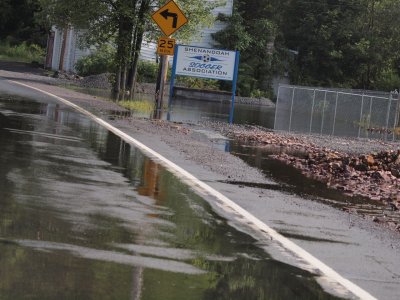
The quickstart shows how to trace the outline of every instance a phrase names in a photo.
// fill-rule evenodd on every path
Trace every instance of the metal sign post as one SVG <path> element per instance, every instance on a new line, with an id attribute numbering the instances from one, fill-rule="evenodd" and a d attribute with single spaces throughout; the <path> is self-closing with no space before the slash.
<path id="1" fill-rule="evenodd" d="M 229 124 L 233 124 L 234 110 L 236 93 L 238 74 L 238 69 L 240 57 L 240 52 L 238 51 L 236 51 L 235 61 L 234 76 L 232 83 L 232 92 L 231 109 L 229 119 Z"/>
<path id="2" fill-rule="evenodd" d="M 168 105 L 168 120 L 170 115 L 170 110 L 172 102 L 173 92 L 175 82 L 176 72 L 176 67 L 177 57 L 178 45 L 174 50 L 174 55 L 172 69 L 170 84 L 169 98 Z"/>
<path id="3" fill-rule="evenodd" d="M 155 118 L 160 118 L 163 104 L 164 91 L 168 68 L 168 55 L 174 55 L 175 40 L 168 37 L 188 22 L 188 20 L 179 7 L 174 1 L 170 1 L 167 3 L 152 14 L 152 18 L 166 36 L 167 37 L 161 37 L 158 42 L 157 54 L 161 55 L 160 71 L 157 83 L 157 89 L 155 97 L 156 99 L 156 107 L 154 115 Z"/>

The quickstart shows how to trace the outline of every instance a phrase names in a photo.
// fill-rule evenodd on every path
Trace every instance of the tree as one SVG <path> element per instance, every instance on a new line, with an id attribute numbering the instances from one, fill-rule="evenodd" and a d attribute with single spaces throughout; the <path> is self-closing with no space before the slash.
<path id="1" fill-rule="evenodd" d="M 229 23 L 225 29 L 213 35 L 218 47 L 230 49 L 235 49 L 241 51 L 241 60 L 239 70 L 238 92 L 242 95 L 247 96 L 255 95 L 259 96 L 261 91 L 267 91 L 261 93 L 271 97 L 272 89 L 272 79 L 278 65 L 279 60 L 279 54 L 274 47 L 277 35 L 277 29 L 275 21 L 270 16 L 273 12 L 268 10 L 271 5 L 271 1 L 242 0 L 235 3 L 233 15 L 229 17 L 225 16 L 219 16 L 219 19 Z"/>
<path id="2" fill-rule="evenodd" d="M 129 90 L 132 95 L 137 69 L 137 63 L 139 56 L 141 43 L 144 38 L 154 40 L 160 34 L 155 25 L 150 19 L 151 12 L 167 2 L 166 1 L 150 0 L 88 0 L 84 1 L 78 0 L 40 0 L 45 14 L 48 18 L 49 22 L 61 28 L 72 26 L 85 29 L 84 43 L 91 45 L 106 43 L 114 43 L 116 47 L 115 67 L 116 77 L 114 91 L 119 98 L 123 97 Z M 211 9 L 220 4 L 220 1 L 184 0 L 177 2 L 189 18 L 189 24 L 174 37 L 183 41 L 191 38 L 199 29 L 212 23 Z"/>
<path id="3" fill-rule="evenodd" d="M 7 40 L 13 43 L 19 43 L 25 41 L 29 43 L 36 43 L 45 46 L 45 29 L 36 22 L 35 15 L 40 9 L 40 6 L 38 0 L 2 0 L 0 3 L 0 40 Z"/>
<path id="4" fill-rule="evenodd" d="M 311 0 L 307 1 L 297 0 L 240 0 L 236 2 L 234 15 L 230 18 L 228 27 L 214 36 L 220 46 L 242 50 L 239 83 L 239 91 L 244 94 L 250 94 L 258 89 L 267 90 L 273 76 L 288 71 L 291 82 L 296 84 L 369 89 L 396 89 L 400 84 L 400 54 L 398 47 L 400 7 L 397 0 Z"/>
<path id="5" fill-rule="evenodd" d="M 388 0 L 379 1 L 371 0 L 363 1 L 364 5 L 363 13 L 358 20 L 358 29 L 361 35 L 359 43 L 357 45 L 363 59 L 360 65 L 359 84 L 361 87 L 374 89 L 383 84 L 385 80 L 390 79 L 391 76 L 399 76 L 399 62 L 400 55 L 398 50 L 400 29 L 399 23 L 400 9 L 398 1 Z M 396 83 L 391 89 L 398 88 L 400 84 L 400 80 Z"/>
<path id="6" fill-rule="evenodd" d="M 399 32 L 398 19 L 400 8 L 397 1 L 391 0 L 331 0 L 307 1 L 293 0 L 286 4 L 284 17 L 280 27 L 283 33 L 286 47 L 298 51 L 298 55 L 291 71 L 291 78 L 294 83 L 303 84 L 335 86 L 369 89 L 376 89 L 385 74 L 391 78 L 394 72 L 398 74 L 397 65 L 399 55 L 397 49 Z"/>

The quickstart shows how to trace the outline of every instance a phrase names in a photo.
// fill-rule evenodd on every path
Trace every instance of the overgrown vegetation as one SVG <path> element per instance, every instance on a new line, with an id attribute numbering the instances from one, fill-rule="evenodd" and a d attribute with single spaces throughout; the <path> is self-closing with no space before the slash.
<path id="1" fill-rule="evenodd" d="M 115 68 L 114 65 L 115 47 L 106 44 L 98 48 L 96 52 L 82 58 L 77 61 L 75 68 L 78 74 L 82 76 L 95 75 L 105 73 L 109 73 L 113 72 Z"/>
<path id="2" fill-rule="evenodd" d="M 155 83 L 157 79 L 158 73 L 158 64 L 154 62 L 146 61 L 139 61 L 138 66 L 138 74 L 137 81 L 143 83 L 145 82 L 150 83 Z"/>
<path id="3" fill-rule="evenodd" d="M 28 44 L 36 44 L 42 47 L 45 47 L 47 38 L 46 27 L 38 16 L 39 13 L 42 9 L 39 3 L 39 0 L 0 0 L 0 41 L 5 42 L 13 46 L 18 45 L 25 41 Z"/>
<path id="4" fill-rule="evenodd" d="M 32 63 L 30 62 L 43 63 L 44 59 L 45 53 L 44 49 L 38 45 L 34 44 L 29 45 L 25 42 L 21 43 L 22 44 L 11 46 L 8 42 L 0 43 L 0 60 L 14 61 Z"/>
<path id="5" fill-rule="evenodd" d="M 154 109 L 154 103 L 144 100 L 139 100 L 141 101 L 135 100 L 131 101 L 122 101 L 118 102 L 119 105 L 131 111 L 134 111 L 144 113 L 149 113 L 153 111 Z"/>
<path id="6" fill-rule="evenodd" d="M 114 61 L 115 55 L 115 48 L 110 45 L 100 47 L 96 52 L 95 52 L 78 60 L 75 66 L 76 70 L 79 75 L 84 76 L 95 75 L 105 73 L 111 73 L 115 72 L 116 66 Z M 137 78 L 137 82 L 155 83 L 157 79 L 158 71 L 158 64 L 154 62 L 140 60 L 138 63 Z"/>
<path id="7" fill-rule="evenodd" d="M 378 90 L 387 91 L 400 88 L 400 54 L 398 50 L 400 31 L 399 21 L 400 7 L 397 0 L 318 0 L 312 1 L 290 0 L 235 0 L 233 16 L 219 16 L 220 20 L 227 22 L 228 27 L 214 35 L 216 47 L 241 50 L 241 61 L 239 71 L 238 94 L 245 96 L 272 96 L 272 84 L 275 77 L 288 76 L 292 84 Z M 85 45 L 102 45 L 112 43 L 116 49 L 113 53 L 100 49 L 96 56 L 91 56 L 77 66 L 82 75 L 106 72 L 115 72 L 115 91 L 120 95 L 133 95 L 132 90 L 136 81 L 154 81 L 157 72 L 155 65 L 139 63 L 140 47 L 143 40 L 154 40 L 162 34 L 149 17 L 152 11 L 167 1 L 161 0 L 109 0 L 1 0 L 0 5 L 0 59 L 42 62 L 43 52 L 40 47 L 46 47 L 47 33 L 51 25 L 57 25 L 59 29 L 66 31 L 72 26 L 86 29 L 83 41 Z M 173 36 L 189 45 L 191 38 L 201 33 L 199 29 L 212 25 L 213 19 L 210 10 L 225 1 L 176 0 L 189 19 L 189 23 Z M 186 86 L 201 88 L 216 88 L 215 82 L 184 78 L 181 82 Z M 217 86 L 224 90 L 230 90 L 230 82 L 221 82 Z"/>
<path id="8" fill-rule="evenodd" d="M 250 95 L 258 90 L 264 92 L 271 91 L 272 79 L 276 76 L 287 74 L 292 84 L 391 91 L 400 86 L 400 54 L 398 50 L 400 31 L 399 21 L 400 7 L 397 0 L 321 0 L 313 1 L 291 0 L 239 0 L 235 2 L 234 14 L 230 17 L 223 16 L 219 18 L 228 22 L 228 26 L 214 36 L 220 47 L 241 50 L 241 59 L 238 90 L 243 95 Z"/>
<path id="9" fill-rule="evenodd" d="M 189 88 L 199 89 L 214 90 L 218 90 L 220 86 L 219 87 L 219 82 L 218 80 L 190 77 L 178 76 L 176 81 L 176 85 L 177 85 Z"/>
<path id="10" fill-rule="evenodd" d="M 153 40 L 161 35 L 155 24 L 149 17 L 154 8 L 166 3 L 166 1 L 140 0 L 115 0 L 111 1 L 95 0 L 37 0 L 41 3 L 43 10 L 42 15 L 46 16 L 51 24 L 55 24 L 66 32 L 70 26 L 86 29 L 83 39 L 88 44 L 94 45 L 112 42 L 116 47 L 114 60 L 115 66 L 115 74 L 114 92 L 118 99 L 124 98 L 126 94 L 133 95 L 137 74 L 138 63 L 142 41 L 147 38 Z M 199 33 L 199 28 L 210 26 L 213 21 L 211 10 L 218 5 L 219 1 L 180 0 L 179 5 L 190 18 L 190 22 L 174 36 L 182 41 L 188 41 L 193 36 Z"/>
<path id="11" fill-rule="evenodd" d="M 38 0 L 0 0 L 0 59 L 3 60 L 25 62 L 32 62 L 43 63 L 45 54 L 44 48 L 46 45 L 46 39 L 47 37 L 45 28 L 38 19 L 36 14 L 41 10 Z"/>
<path id="12" fill-rule="evenodd" d="M 96 52 L 80 59 L 75 66 L 79 75 L 83 76 L 94 75 L 104 73 L 112 73 L 115 69 L 114 59 L 115 49 L 111 46 L 104 46 L 99 48 Z M 141 60 L 138 63 L 137 78 L 137 82 L 144 83 L 156 83 L 158 72 L 158 64 L 154 62 Z M 178 85 L 190 88 L 204 89 L 215 90 L 219 89 L 219 82 L 216 80 L 197 78 L 178 76 L 177 81 Z M 168 78 L 171 74 L 171 69 L 168 69 Z"/>
<path id="13" fill-rule="evenodd" d="M 228 26 L 223 30 L 213 35 L 217 45 L 222 48 L 239 50 L 241 53 L 239 69 L 239 78 L 237 90 L 240 95 L 245 96 L 270 96 L 272 92 L 272 80 L 274 75 L 283 72 L 280 64 L 285 58 L 274 48 L 274 44 L 277 33 L 277 25 L 274 21 L 274 10 L 270 5 L 269 1 L 256 1 L 245 0 L 234 2 L 234 10 L 233 15 L 229 17 L 222 15 L 218 16 L 221 21 L 227 22 Z M 221 88 L 226 89 L 232 84 L 229 82 L 221 82 Z"/>

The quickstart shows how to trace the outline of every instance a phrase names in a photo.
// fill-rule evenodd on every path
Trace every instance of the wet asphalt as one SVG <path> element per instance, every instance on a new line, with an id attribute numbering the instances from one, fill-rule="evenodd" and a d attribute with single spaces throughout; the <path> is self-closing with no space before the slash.
<path id="1" fill-rule="evenodd" d="M 77 113 L 46 96 L 20 89 L 0 79 L 0 214 L 0 299 L 254 299 L 339 299 L 324 291 L 317 281 L 318 275 L 275 259 L 260 247 L 258 240 L 230 224 L 230 220 L 217 214 L 211 206 L 172 174 L 115 135 Z"/>
<path id="2" fill-rule="evenodd" d="M 137 185 L 139 181 L 145 182 L 146 174 L 153 174 L 148 176 L 154 177 L 154 173 L 158 173 L 158 167 L 150 166 L 145 168 L 146 163 L 135 163 L 142 166 L 142 171 L 134 171 L 135 176 L 133 180 L 127 179 L 129 172 L 123 171 L 117 175 L 109 181 L 109 168 L 117 173 L 127 168 L 125 164 L 128 160 L 126 156 L 131 157 L 132 151 L 137 152 L 128 145 L 123 144 L 116 138 L 110 137 L 100 129 L 92 126 L 89 122 L 73 116 L 75 113 L 71 112 L 65 113 L 65 108 L 57 107 L 57 103 L 48 100 L 52 104 L 35 107 L 34 112 L 28 111 L 16 112 L 17 116 L 12 116 L 13 109 L 6 109 L 16 124 L 13 128 L 9 128 L 7 135 L 13 135 L 38 139 L 55 139 L 60 145 L 61 153 L 51 158 L 55 161 L 47 162 L 41 157 L 33 159 L 40 165 L 34 165 L 31 170 L 31 174 L 25 170 L 15 178 L 7 176 L 1 188 L 2 192 L 6 187 L 13 186 L 10 182 L 10 178 L 16 182 L 21 181 L 22 174 L 29 176 L 25 179 L 26 186 L 32 185 L 36 190 L 45 191 L 44 195 L 35 196 L 35 199 L 41 199 L 36 207 L 26 207 L 26 202 L 21 201 L 17 206 L 23 210 L 45 211 L 49 210 L 55 214 L 52 218 L 60 217 L 61 221 L 73 223 L 65 226 L 68 230 L 61 230 L 60 234 L 55 233 L 50 240 L 46 234 L 46 239 L 42 238 L 40 230 L 33 230 L 28 234 L 2 236 L 2 243 L 4 247 L 11 247 L 11 254 L 19 249 L 44 256 L 38 259 L 49 259 L 47 253 L 66 256 L 68 261 L 78 258 L 79 263 L 75 262 L 75 266 L 84 262 L 95 263 L 99 262 L 118 266 L 122 265 L 132 271 L 128 277 L 134 279 L 127 285 L 131 295 L 136 293 L 131 290 L 137 290 L 138 284 L 143 283 L 143 275 L 147 272 L 158 274 L 165 272 L 173 272 L 180 269 L 188 272 L 199 272 L 199 274 L 191 274 L 191 276 L 202 276 L 202 272 L 210 273 L 206 267 L 212 259 L 206 258 L 207 263 L 201 262 L 199 268 L 197 262 L 191 261 L 187 266 L 178 265 L 176 270 L 158 270 L 162 267 L 153 269 L 154 265 L 158 266 L 163 264 L 156 260 L 152 262 L 141 262 L 141 256 L 165 257 L 159 253 L 167 254 L 168 261 L 174 258 L 179 262 L 183 260 L 186 264 L 188 257 L 196 259 L 186 253 L 170 254 L 187 244 L 185 239 L 179 245 L 175 244 L 176 234 L 167 242 L 175 245 L 165 244 L 165 240 L 161 239 L 161 244 L 158 236 L 160 227 L 167 226 L 172 224 L 163 224 L 163 217 L 160 225 L 155 220 L 149 221 L 145 218 L 149 215 L 163 216 L 163 210 L 158 211 L 160 205 L 156 204 L 155 211 L 150 210 L 147 214 L 142 212 L 143 208 L 138 209 L 142 214 L 135 212 L 136 207 L 130 207 L 131 203 L 124 198 L 137 197 L 146 203 L 153 201 L 159 196 L 159 179 L 147 179 L 147 183 L 143 183 L 146 191 L 143 199 L 139 191 L 144 186 Z M 188 170 L 228 196 L 242 206 L 286 236 L 291 238 L 298 244 L 325 262 L 347 278 L 353 281 L 380 299 L 397 299 L 399 288 L 398 262 L 395 258 L 399 256 L 399 251 L 390 233 L 376 230 L 367 225 L 359 218 L 340 213 L 336 210 L 314 201 L 305 201 L 307 197 L 276 188 L 267 189 L 258 187 L 247 187 L 239 184 L 233 185 L 228 183 L 226 177 L 201 167 L 197 164 L 189 161 L 185 155 L 176 151 L 172 146 L 176 137 L 165 138 L 161 143 L 157 137 L 163 136 L 163 132 L 148 132 L 139 125 L 135 129 L 135 137 L 149 145 L 155 147 L 165 156 L 184 166 Z M 227 238 L 231 241 L 236 240 L 236 244 L 244 244 L 246 249 L 254 247 L 258 255 L 267 257 L 260 260 L 278 262 L 286 267 L 293 268 L 289 265 L 296 265 L 296 261 L 287 257 L 270 244 L 257 239 L 257 234 L 246 228 L 228 215 L 218 216 L 215 212 L 219 209 L 208 205 L 204 200 L 199 199 L 194 205 L 187 205 L 194 208 L 195 213 L 184 210 L 183 215 L 189 216 L 190 221 L 184 222 L 183 229 L 193 222 L 192 215 L 197 213 L 198 206 L 207 206 L 206 213 L 200 213 L 196 218 L 204 222 L 205 216 L 212 215 L 211 220 L 217 224 L 225 224 L 216 236 L 215 240 Z M 139 242 L 131 242 L 136 240 L 130 235 L 137 236 L 137 232 L 121 234 L 124 238 L 116 239 L 112 236 L 99 241 L 90 241 L 92 236 L 108 234 L 93 233 L 100 231 L 98 227 L 105 229 L 110 227 L 111 223 L 120 230 L 121 226 L 126 232 L 137 227 L 141 228 L 140 233 L 146 228 L 157 227 L 155 237 L 150 233 L 150 239 L 144 233 L 145 247 Z M 32 134 L 32 128 L 37 128 L 35 122 L 29 119 L 26 125 L 22 120 L 25 114 L 34 115 L 34 119 L 44 114 L 52 119 L 51 124 L 39 125 L 39 137 Z M 5 93 L 20 94 L 29 98 L 37 98 L 38 94 L 20 90 L 16 91 L 15 87 L 1 81 L 1 88 Z M 241 260 L 234 256 L 241 253 L 244 249 L 235 249 L 227 253 L 211 252 L 206 254 L 222 255 L 221 261 L 229 265 L 226 261 L 234 261 Z M 94 153 L 86 154 L 82 157 L 76 156 L 76 143 L 88 143 L 92 145 L 88 148 Z M 27 148 L 26 153 L 37 153 L 32 150 L 39 146 L 38 153 L 47 151 L 52 146 L 40 140 L 39 145 L 31 145 Z M 224 282 L 222 286 L 230 287 L 221 290 L 235 291 L 240 297 L 250 287 L 235 287 L 235 284 Z M 52 171 L 47 176 L 45 182 L 35 183 L 35 179 L 42 176 L 34 171 L 43 169 L 43 165 L 39 164 L 50 165 L 46 168 Z M 92 156 L 99 158 L 99 153 L 107 153 L 104 157 L 100 156 L 100 166 L 95 166 L 95 170 L 85 170 L 82 165 L 88 165 L 87 160 L 91 163 L 95 160 Z M 209 294 L 201 288 L 201 299 L 223 299 L 223 294 Z M 66 273 L 65 269 L 59 265 L 56 259 L 52 259 L 47 266 L 54 266 L 54 272 Z M 276 290 L 282 290 L 277 295 L 265 299 L 293 299 L 283 291 L 280 285 Z M 71 125 L 65 126 L 61 121 L 56 121 L 54 115 L 61 115 L 71 121 Z M 247 275 L 243 268 L 232 263 L 227 269 L 234 269 L 238 274 Z M 82 269 L 78 270 L 71 268 L 71 276 L 84 276 L 89 279 L 89 275 L 81 273 Z M 78 200 L 83 191 L 89 188 L 89 201 Z M 78 189 L 73 185 L 66 184 L 63 176 L 70 177 L 73 183 L 81 181 Z M 294 268 L 296 272 L 288 271 L 297 278 L 307 277 L 298 268 Z M 51 204 L 56 207 L 43 210 L 42 202 L 49 206 L 45 199 L 52 199 Z M 140 259 L 136 259 L 123 256 L 129 251 L 139 255 Z M 12 209 L 8 208 L 3 211 L 9 210 L 11 215 L 28 215 L 27 211 L 15 213 Z M 2 154 L 2 166 L 14 159 L 10 157 L 6 157 Z M 315 294 L 310 295 L 302 292 L 295 292 L 296 295 L 306 295 L 306 299 L 316 298 Z M 242 256 L 254 259 L 254 253 L 244 251 Z M 308 277 L 307 282 L 313 282 L 314 286 L 311 290 L 315 289 L 314 277 L 307 272 Z M 186 188 L 177 188 L 173 198 L 182 193 Z M 31 221 L 24 225 L 17 225 L 18 228 L 30 227 L 35 222 Z M 71 167 L 71 163 L 77 165 L 65 174 L 60 170 Z M 136 223 L 129 225 L 128 219 L 132 222 L 131 218 L 140 220 L 140 226 Z M 120 190 L 122 181 L 129 187 L 122 186 L 122 194 L 109 191 Z M 51 281 L 47 284 L 54 287 L 54 283 L 47 276 L 42 282 Z M 297 289 L 301 285 L 296 281 L 290 289 Z M 26 160 L 21 160 L 19 167 L 29 165 Z M 186 199 L 199 198 L 192 194 L 182 197 Z M 85 227 L 89 224 L 94 227 L 91 234 Z M 167 285 L 165 281 L 156 279 L 158 275 L 153 275 L 154 282 L 162 282 Z M 260 285 L 262 289 L 270 285 L 261 280 Z M 93 294 L 85 287 L 79 287 L 78 290 L 88 290 L 86 296 Z M 235 278 L 235 276 L 219 274 L 217 277 Z M 131 196 L 126 190 L 132 189 L 131 182 L 133 182 L 134 191 Z M 167 229 L 167 233 L 161 232 L 160 236 L 168 236 L 172 233 Z M 34 269 L 32 265 L 21 263 L 25 268 Z M 260 273 L 262 278 L 270 277 L 261 271 L 255 271 Z M 54 178 L 58 176 L 62 178 L 61 182 L 54 182 Z M 44 227 L 52 228 L 47 221 L 43 221 Z M 115 203 L 111 199 L 124 199 L 124 201 Z M 81 218 L 94 219 L 90 222 L 79 220 Z M 204 244 L 208 244 L 209 237 L 206 233 Z M 27 261 L 34 262 L 35 258 L 28 256 Z M 107 169 L 106 174 L 98 173 L 99 170 Z M 171 187 L 170 180 L 162 186 Z M 248 280 L 239 276 L 238 282 Z M 229 249 L 225 244 L 218 249 Z M 116 124 L 128 130 L 125 124 Z M 50 192 L 44 188 L 50 183 Z M 11 198 L 7 195 L 2 195 L 1 199 Z M 67 146 L 62 143 L 71 143 L 75 146 Z M 16 206 L 15 201 L 10 201 L 12 207 Z M 0 145 L 10 145 L 8 140 Z M 127 210 L 133 215 L 125 216 Z M 180 209 L 182 203 L 174 205 Z M 192 295 L 186 299 L 197 299 Z M 3 102 L 9 103 L 13 101 L 7 99 Z M 188 235 L 193 236 L 193 231 L 189 231 Z M 28 195 L 27 191 L 23 190 L 23 195 Z M 173 211 L 172 215 L 178 215 L 177 211 Z M 144 291 L 152 288 L 148 287 L 143 287 Z M 63 237 L 74 236 L 69 240 Z M 44 268 L 43 275 L 49 271 Z M 18 156 L 24 153 L 18 150 Z M 71 192 L 73 196 L 64 196 Z M 209 248 L 202 244 L 200 248 Z M 188 249 L 197 253 L 197 249 Z M 261 249 L 266 249 L 267 253 L 265 251 L 257 252 Z M 78 201 L 71 203 L 71 198 Z M 124 260 L 131 261 L 124 265 Z M 286 274 L 282 280 L 287 281 Z M 267 181 L 272 185 L 276 186 L 273 182 Z M 22 269 L 22 273 L 30 273 Z M 273 295 L 268 289 L 267 294 Z M 32 219 L 37 219 L 34 213 Z M 18 285 L 18 279 L 13 283 Z M 64 153 L 71 147 L 70 152 Z M 145 226 L 147 221 L 151 225 Z M 231 238 L 234 231 L 235 238 Z M 6 263 L 12 255 L 7 257 Z M 218 265 L 217 270 L 223 268 Z M 121 284 L 125 280 L 118 280 Z M 251 298 L 237 298 L 238 299 L 252 299 Z M 3 118 L 0 124 L 5 123 Z M 205 254 L 198 255 L 203 258 Z M 9 148 L 4 153 L 10 152 Z M 101 165 L 106 162 L 106 167 Z M 26 190 L 31 191 L 31 186 Z M 12 224 L 18 223 L 11 220 Z M 177 227 L 175 222 L 172 227 Z M 96 281 L 93 285 L 100 284 Z M 83 234 L 77 234 L 82 230 Z M 65 263 L 59 263 L 65 267 Z M 177 295 L 174 299 L 180 299 Z M 14 146 L 15 150 L 20 148 Z M 263 290 L 258 293 L 267 292 Z M 58 169 L 61 175 L 56 172 Z M 103 183 L 107 188 L 102 187 Z M 152 279 L 146 282 L 153 282 Z M 12 174 L 8 170 L 7 174 Z M 249 265 L 246 260 L 245 265 Z M 187 271 L 186 267 L 192 271 Z M 120 274 L 114 276 L 124 276 Z M 76 123 L 81 124 L 77 127 Z M 254 287 L 253 283 L 249 286 Z M 72 162 L 70 156 L 73 156 Z M 134 161 L 139 159 L 135 157 Z M 116 274 L 122 271 L 118 270 Z M 67 286 L 64 291 L 68 290 Z M 253 279 L 248 279 L 253 282 Z"/>

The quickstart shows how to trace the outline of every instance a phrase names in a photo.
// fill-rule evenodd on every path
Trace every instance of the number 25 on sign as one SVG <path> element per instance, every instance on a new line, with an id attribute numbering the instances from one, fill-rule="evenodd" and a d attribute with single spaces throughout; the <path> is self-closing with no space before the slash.
<path id="1" fill-rule="evenodd" d="M 160 37 L 158 41 L 157 54 L 162 55 L 174 55 L 175 39 L 170 38 L 166 37 Z"/>

